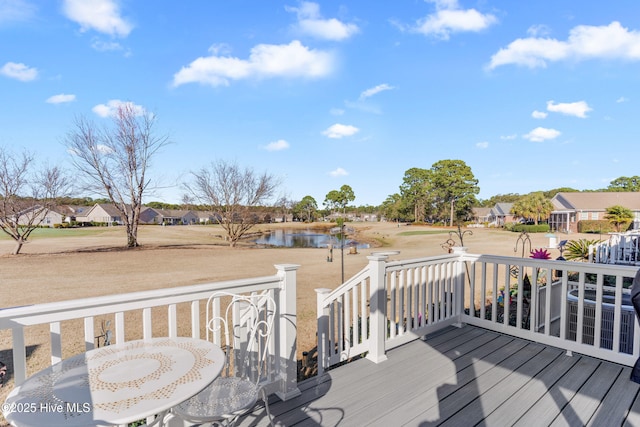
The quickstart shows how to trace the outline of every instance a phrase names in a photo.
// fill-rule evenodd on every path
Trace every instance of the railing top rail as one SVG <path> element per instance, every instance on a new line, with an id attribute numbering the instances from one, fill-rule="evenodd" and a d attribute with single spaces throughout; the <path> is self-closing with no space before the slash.
<path id="1" fill-rule="evenodd" d="M 407 268 L 413 267 L 422 264 L 432 264 L 440 262 L 445 262 L 454 261 L 460 259 L 460 254 L 444 254 L 443 255 L 439 255 L 427 257 L 412 259 L 393 261 L 387 263 L 386 266 L 387 271 L 392 271 Z"/>
<path id="2" fill-rule="evenodd" d="M 14 323 L 25 324 L 35 324 L 40 323 L 40 319 L 46 318 L 50 321 L 57 321 L 77 318 L 79 313 L 90 311 L 94 315 L 109 313 L 137 308 L 151 307 L 166 304 L 168 299 L 172 303 L 190 301 L 206 297 L 210 293 L 217 290 L 233 288 L 241 292 L 249 292 L 254 290 L 279 287 L 282 280 L 278 275 L 226 281 L 178 287 L 86 298 L 0 309 L 0 329 L 10 328 Z"/>
<path id="3" fill-rule="evenodd" d="M 468 261 L 527 266 L 532 267 L 544 267 L 559 270 L 567 270 L 579 272 L 591 272 L 595 269 L 604 274 L 609 275 L 621 275 L 625 277 L 634 277 L 639 268 L 627 265 L 622 265 L 598 263 L 592 263 L 556 260 L 549 260 L 491 255 L 465 254 L 461 256 L 464 261 Z"/>
<path id="4" fill-rule="evenodd" d="M 337 296 L 342 294 L 348 291 L 363 280 L 369 277 L 369 266 L 367 265 L 359 272 L 337 288 L 327 294 L 323 301 L 324 304 L 333 301 Z"/>

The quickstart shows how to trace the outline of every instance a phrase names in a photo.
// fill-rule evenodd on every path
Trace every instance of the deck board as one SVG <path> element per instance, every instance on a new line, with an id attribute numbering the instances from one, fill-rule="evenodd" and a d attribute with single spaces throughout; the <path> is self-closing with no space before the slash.
<path id="1" fill-rule="evenodd" d="M 446 426 L 476 426 L 615 425 L 640 426 L 640 385 L 629 381 L 630 368 L 577 354 L 569 356 L 559 349 L 469 326 L 459 328 L 451 327 L 387 352 L 388 360 L 378 364 L 362 359 L 334 368 L 321 377 L 299 383 L 302 395 L 284 402 L 271 398 L 270 408 L 277 425 L 286 426 Z M 258 408 L 240 421 L 239 426 L 268 426 L 265 408 Z"/>

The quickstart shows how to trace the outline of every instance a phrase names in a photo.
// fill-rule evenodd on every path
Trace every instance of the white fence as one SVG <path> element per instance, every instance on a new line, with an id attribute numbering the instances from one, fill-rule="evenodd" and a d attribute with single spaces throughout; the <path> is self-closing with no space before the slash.
<path id="1" fill-rule="evenodd" d="M 385 360 L 385 350 L 419 338 L 444 326 L 466 323 L 611 361 L 632 366 L 640 353 L 640 329 L 629 301 L 629 286 L 637 271 L 637 267 L 470 254 L 461 251 L 455 254 L 419 259 L 387 262 L 387 256 L 371 256 L 367 267 L 335 291 L 318 289 L 318 355 L 320 372 L 340 362 L 362 355 L 376 362 Z"/>
<path id="2" fill-rule="evenodd" d="M 0 310 L 0 330 L 11 330 L 13 356 L 10 372 L 18 386 L 32 373 L 27 360 L 26 330 L 36 325 L 48 325 L 49 333 L 48 345 L 51 349 L 51 365 L 63 359 L 63 343 L 79 337 L 70 337 L 65 331 L 69 322 L 81 321 L 84 334 L 84 348 L 79 351 L 92 349 L 96 344 L 97 328 L 103 318 L 113 318 L 113 336 L 117 344 L 128 340 L 156 336 L 176 336 L 188 323 L 187 333 L 196 338 L 205 338 L 204 309 L 207 298 L 214 292 L 221 291 L 236 293 L 268 292 L 277 303 L 277 318 L 274 325 L 274 346 L 270 355 L 275 362 L 271 364 L 274 369 L 270 376 L 273 380 L 268 389 L 284 400 L 299 394 L 297 386 L 296 337 L 296 277 L 297 265 L 276 265 L 276 275 L 263 277 L 116 295 L 36 305 Z M 157 320 L 166 318 L 166 324 Z M 140 331 L 141 337 L 132 331 Z"/>

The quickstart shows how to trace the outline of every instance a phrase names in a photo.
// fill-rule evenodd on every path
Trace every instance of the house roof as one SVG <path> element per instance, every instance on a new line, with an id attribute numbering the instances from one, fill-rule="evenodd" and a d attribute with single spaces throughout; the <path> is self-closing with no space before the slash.
<path id="1" fill-rule="evenodd" d="M 491 208 L 483 207 L 475 207 L 472 209 L 474 216 L 479 217 L 484 217 L 489 215 L 491 211 Z"/>
<path id="2" fill-rule="evenodd" d="M 511 208 L 513 207 L 513 203 L 495 203 L 497 204 L 493 208 L 497 215 L 510 215 Z"/>
<path id="3" fill-rule="evenodd" d="M 90 213 L 94 210 L 99 208 L 103 210 L 106 214 L 113 218 L 116 218 L 121 216 L 121 214 L 118 210 L 114 204 L 95 204 L 95 205 L 81 214 L 81 216 L 89 216 Z"/>
<path id="4" fill-rule="evenodd" d="M 158 209 L 154 208 L 152 209 L 158 213 L 158 214 L 164 218 L 182 218 L 189 214 L 194 215 L 195 215 L 192 211 L 186 210 L 161 209 Z"/>
<path id="5" fill-rule="evenodd" d="M 564 193 L 562 192 L 555 195 L 552 201 L 556 211 L 603 211 L 612 206 L 619 205 L 634 211 L 640 211 L 640 192 L 568 192 Z"/>
<path id="6" fill-rule="evenodd" d="M 85 214 L 92 208 L 91 206 L 69 205 L 61 205 L 54 208 L 55 211 L 63 215 L 70 216 L 81 216 Z"/>

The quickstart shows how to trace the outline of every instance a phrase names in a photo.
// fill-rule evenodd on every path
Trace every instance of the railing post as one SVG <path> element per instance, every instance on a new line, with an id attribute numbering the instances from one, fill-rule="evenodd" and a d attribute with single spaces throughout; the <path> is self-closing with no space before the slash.
<path id="1" fill-rule="evenodd" d="M 327 344 L 330 336 L 329 333 L 329 308 L 324 306 L 323 302 L 325 298 L 332 290 L 328 288 L 317 288 L 315 291 L 317 295 L 317 370 L 318 368 L 317 377 L 320 378 L 328 364 L 328 354 L 329 349 L 324 347 Z"/>
<path id="2" fill-rule="evenodd" d="M 467 247 L 455 246 L 452 249 L 452 253 L 459 256 L 459 260 L 456 264 L 454 292 L 454 303 L 453 301 L 454 314 L 458 319 L 454 326 L 458 327 L 462 327 L 462 313 L 464 312 L 465 276 L 465 272 L 463 256 L 467 253 Z M 470 310 L 473 305 L 474 295 L 470 295 Z"/>
<path id="3" fill-rule="evenodd" d="M 280 399 L 285 400 L 295 397 L 301 394 L 297 386 L 297 362 L 296 358 L 297 348 L 296 344 L 297 340 L 297 323 L 296 300 L 297 296 L 296 289 L 296 272 L 300 265 L 292 264 L 279 264 L 274 266 L 278 271 L 277 273 L 281 280 L 278 305 L 280 311 L 278 321 L 278 339 L 276 344 L 279 348 L 278 354 L 280 355 L 279 367 L 280 381 L 279 389 L 276 393 Z"/>
<path id="4" fill-rule="evenodd" d="M 387 322 L 386 313 L 386 294 L 385 277 L 386 261 L 389 255 L 375 255 L 367 256 L 369 263 L 370 285 L 370 292 L 369 301 L 370 305 L 369 322 L 370 326 L 369 351 L 366 357 L 375 363 L 379 363 L 387 359 L 385 352 L 386 332 L 386 326 Z"/>

